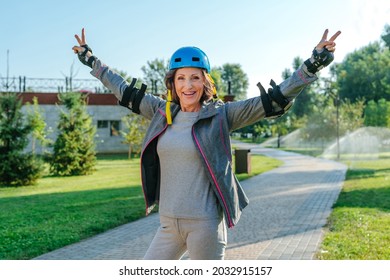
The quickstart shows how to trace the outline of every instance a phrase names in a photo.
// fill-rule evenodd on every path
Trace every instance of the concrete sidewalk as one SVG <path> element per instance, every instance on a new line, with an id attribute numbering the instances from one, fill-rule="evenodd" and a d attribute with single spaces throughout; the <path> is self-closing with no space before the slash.
<path id="1" fill-rule="evenodd" d="M 297 154 L 240 143 L 241 148 L 250 148 L 252 154 L 262 154 L 284 161 L 284 166 L 241 182 L 250 200 L 249 206 L 244 209 L 242 217 L 237 226 L 228 230 L 228 245 L 225 259 L 242 259 L 249 260 L 260 259 L 283 260 L 307 260 L 314 259 L 322 239 L 323 229 L 332 207 L 338 196 L 345 178 L 346 166 L 337 162 L 305 156 Z M 63 260 L 71 259 L 76 260 L 111 259 L 115 260 L 126 259 L 130 260 L 142 259 L 159 225 L 159 219 L 157 213 L 132 223 L 126 224 L 96 236 L 40 256 L 36 258 L 41 260 L 52 259 Z"/>

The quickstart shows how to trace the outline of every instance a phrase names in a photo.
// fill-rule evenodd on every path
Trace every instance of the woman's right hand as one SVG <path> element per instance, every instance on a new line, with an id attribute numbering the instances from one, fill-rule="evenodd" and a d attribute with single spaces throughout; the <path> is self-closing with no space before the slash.
<path id="1" fill-rule="evenodd" d="M 76 39 L 79 44 L 79 46 L 73 46 L 73 52 L 77 54 L 80 61 L 84 64 L 92 68 L 93 68 L 93 62 L 97 59 L 93 56 L 91 48 L 88 46 L 86 41 L 85 34 L 85 30 L 86 29 L 82 28 L 81 37 L 81 39 L 79 35 L 75 34 Z"/>
<path id="2" fill-rule="evenodd" d="M 81 39 L 78 34 L 76 34 L 74 35 L 79 45 L 80 46 L 75 46 L 72 48 L 74 52 L 74 53 L 79 54 L 84 52 L 85 51 L 85 47 L 87 44 L 85 36 L 85 30 L 83 27 L 81 33 Z M 92 55 L 92 52 L 88 51 L 86 55 L 88 56 L 88 57 Z"/>

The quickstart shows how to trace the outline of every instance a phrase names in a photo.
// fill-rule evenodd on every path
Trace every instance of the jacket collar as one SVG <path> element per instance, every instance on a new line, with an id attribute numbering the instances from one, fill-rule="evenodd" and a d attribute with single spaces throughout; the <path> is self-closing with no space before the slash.
<path id="1" fill-rule="evenodd" d="M 212 117 L 218 113 L 218 112 L 217 108 L 222 106 L 224 103 L 220 100 L 216 100 L 218 101 L 213 101 L 205 102 L 203 103 L 199 112 L 199 119 L 204 119 Z M 177 114 L 180 110 L 180 106 L 177 104 L 173 104 L 172 116 L 176 116 Z"/>

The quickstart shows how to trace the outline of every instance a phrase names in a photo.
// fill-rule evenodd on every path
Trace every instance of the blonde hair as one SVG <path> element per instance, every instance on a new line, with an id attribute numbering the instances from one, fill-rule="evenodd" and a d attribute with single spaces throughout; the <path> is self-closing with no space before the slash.
<path id="1" fill-rule="evenodd" d="M 215 85 L 210 75 L 203 69 L 201 69 L 202 74 L 204 78 L 204 89 L 200 102 L 201 103 L 209 101 L 213 98 Z M 177 69 L 173 69 L 173 70 L 168 71 L 165 76 L 164 81 L 167 89 L 171 91 L 172 97 L 172 101 L 176 103 L 176 104 L 180 104 L 179 98 L 176 92 L 174 85 L 174 79 Z"/>

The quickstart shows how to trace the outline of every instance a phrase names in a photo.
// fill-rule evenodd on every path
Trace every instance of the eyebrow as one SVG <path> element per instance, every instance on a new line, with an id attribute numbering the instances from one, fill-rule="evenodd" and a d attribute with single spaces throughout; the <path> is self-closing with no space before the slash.
<path id="1" fill-rule="evenodd" d="M 194 74 L 190 74 L 190 76 L 201 76 L 201 74 L 199 73 L 192 73 Z M 175 77 L 180 76 L 187 76 L 187 75 L 183 73 L 179 73 L 175 75 L 177 76 Z"/>

